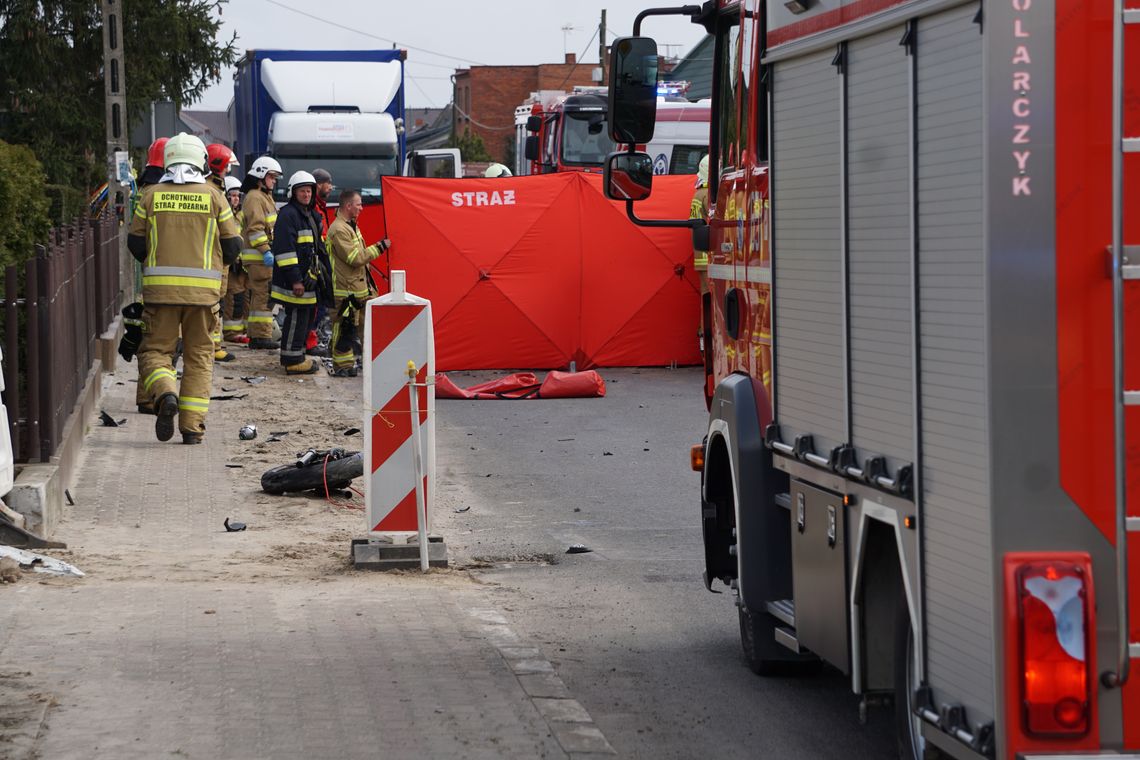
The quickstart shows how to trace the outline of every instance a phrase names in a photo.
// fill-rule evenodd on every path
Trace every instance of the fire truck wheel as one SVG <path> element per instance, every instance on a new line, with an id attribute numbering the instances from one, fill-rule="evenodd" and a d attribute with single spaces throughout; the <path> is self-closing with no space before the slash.
<path id="1" fill-rule="evenodd" d="M 895 625 L 895 661 L 894 665 L 895 687 L 895 716 L 897 741 L 900 760 L 923 760 L 925 745 L 921 732 L 921 720 L 915 713 L 915 693 L 919 685 L 915 664 L 915 642 L 905 595 L 900 595 L 900 601 L 896 604 Z"/>
<path id="2" fill-rule="evenodd" d="M 749 611 L 742 607 L 738 608 L 742 646 L 748 667 L 757 675 L 805 675 L 817 673 L 822 669 L 822 662 L 811 655 L 797 655 L 775 640 L 774 635 L 776 620 L 766 613 Z"/>

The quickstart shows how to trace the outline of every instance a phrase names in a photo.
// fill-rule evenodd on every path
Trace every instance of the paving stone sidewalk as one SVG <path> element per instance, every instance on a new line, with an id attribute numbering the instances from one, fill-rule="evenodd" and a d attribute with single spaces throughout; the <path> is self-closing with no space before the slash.
<path id="1" fill-rule="evenodd" d="M 227 468 L 226 436 L 243 424 L 219 401 L 211 407 L 207 444 L 195 447 L 155 442 L 152 420 L 132 413 L 122 428 L 92 427 L 79 480 L 58 535 L 72 550 L 61 556 L 89 573 L 84 579 L 47 579 L 29 575 L 0 591 L 0 757 L 77 758 L 582 758 L 612 756 L 613 750 L 541 651 L 520 640 L 496 605 L 497 592 L 455 571 L 399 575 L 356 572 L 347 567 L 348 539 L 362 519 L 311 499 L 258 505 Z M 103 406 L 116 418 L 133 409 L 133 365 L 108 381 Z M 237 514 L 251 520 L 249 532 L 229 534 L 220 529 L 224 517 Z"/>

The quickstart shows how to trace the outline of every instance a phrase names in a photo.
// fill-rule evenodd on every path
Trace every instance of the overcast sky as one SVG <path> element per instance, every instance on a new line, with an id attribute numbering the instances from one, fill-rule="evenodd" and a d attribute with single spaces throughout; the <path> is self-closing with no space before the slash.
<path id="1" fill-rule="evenodd" d="M 445 106 L 451 99 L 450 76 L 455 69 L 474 64 L 522 65 L 562 62 L 564 50 L 577 54 L 580 60 L 595 66 L 598 59 L 597 31 L 602 7 L 606 8 L 609 39 L 631 33 L 634 18 L 641 9 L 662 4 L 644 0 L 605 0 L 571 3 L 548 0 L 402 0 L 230 0 L 222 12 L 223 34 L 237 33 L 238 50 L 269 48 L 302 49 L 369 49 L 399 47 L 407 49 L 405 98 L 407 107 Z M 704 30 L 680 17 L 647 20 L 643 31 L 657 39 L 662 53 L 681 56 L 700 40 Z M 232 68 L 192 108 L 223 111 L 232 99 Z M 563 26 L 574 28 L 564 33 Z"/>

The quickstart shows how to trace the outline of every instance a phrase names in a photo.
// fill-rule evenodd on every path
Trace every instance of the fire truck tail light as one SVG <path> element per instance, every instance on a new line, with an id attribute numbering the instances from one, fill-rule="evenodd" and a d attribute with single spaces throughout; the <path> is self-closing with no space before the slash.
<path id="1" fill-rule="evenodd" d="M 1086 580 L 1083 568 L 1067 563 L 1033 563 L 1021 566 L 1016 573 L 1019 629 L 1023 727 L 1027 734 L 1044 737 L 1076 737 L 1089 731 L 1090 677 L 1086 627 L 1088 623 Z"/>

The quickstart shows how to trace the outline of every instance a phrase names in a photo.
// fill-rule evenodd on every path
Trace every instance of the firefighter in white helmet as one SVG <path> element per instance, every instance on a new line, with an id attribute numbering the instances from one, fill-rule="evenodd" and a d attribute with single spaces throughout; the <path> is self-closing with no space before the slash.
<path id="1" fill-rule="evenodd" d="M 272 300 L 285 306 L 285 317 L 280 346 L 280 361 L 290 375 L 316 373 L 320 366 L 305 354 L 306 340 L 319 303 L 331 307 L 331 286 L 327 256 L 322 238 L 322 221 L 314 209 L 317 181 L 308 171 L 297 171 L 289 178 L 288 201 L 281 209 L 274 229 L 273 252 L 275 259 L 272 282 Z"/>
<path id="2" fill-rule="evenodd" d="M 254 161 L 242 186 L 244 192 L 243 207 L 244 219 L 242 233 L 244 244 L 241 260 L 247 275 L 247 329 L 250 349 L 276 349 L 279 345 L 272 340 L 272 326 L 273 318 L 269 302 L 269 295 L 273 271 L 273 257 L 271 250 L 274 228 L 278 215 L 273 197 L 273 191 L 282 173 L 281 165 L 272 157 L 264 156 Z"/>
<path id="3" fill-rule="evenodd" d="M 211 335 L 221 293 L 222 270 L 241 252 L 241 238 L 231 209 L 223 194 L 206 179 L 206 150 L 200 138 L 182 133 L 170 139 L 165 148 L 165 172 L 160 183 L 146 190 L 136 209 L 128 237 L 128 249 L 143 264 L 144 336 L 139 351 L 140 377 L 153 402 L 156 417 L 155 432 L 161 442 L 173 437 L 176 416 L 184 444 L 200 443 L 205 431 L 215 350 Z M 180 333 L 183 341 L 183 377 L 179 386 L 172 361 Z"/>
<path id="4" fill-rule="evenodd" d="M 512 177 L 513 175 L 510 169 L 502 163 L 493 163 L 484 171 L 484 177 L 489 178 L 499 178 Z"/>
<path id="5" fill-rule="evenodd" d="M 223 333 L 224 340 L 233 343 L 248 344 L 249 338 L 246 333 L 245 315 L 249 299 L 247 291 L 247 275 L 240 258 L 231 265 L 222 307 Z M 244 228 L 244 215 L 242 209 L 242 183 L 240 179 L 227 175 L 224 179 L 226 197 L 234 214 L 239 228 Z"/>

